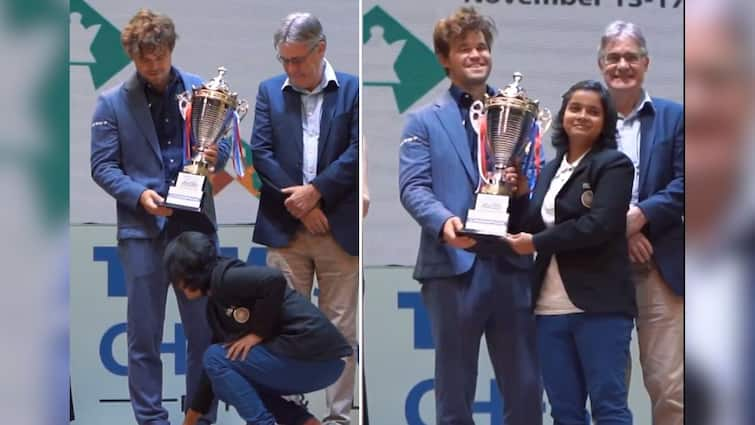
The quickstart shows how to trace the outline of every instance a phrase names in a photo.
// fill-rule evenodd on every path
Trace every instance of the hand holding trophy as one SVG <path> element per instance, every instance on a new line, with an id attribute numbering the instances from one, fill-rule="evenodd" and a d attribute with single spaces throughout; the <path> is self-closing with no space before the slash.
<path id="1" fill-rule="evenodd" d="M 212 170 L 204 154 L 205 150 L 214 145 L 222 138 L 230 134 L 232 144 L 233 162 L 236 174 L 240 176 L 244 176 L 243 153 L 239 131 L 239 123 L 248 111 L 248 101 L 238 99 L 237 93 L 231 91 L 224 79 L 226 68 L 220 66 L 218 70 L 218 75 L 210 81 L 178 95 L 179 108 L 184 119 L 184 142 L 186 159 L 191 158 L 178 175 L 175 186 L 171 186 L 165 201 L 165 206 L 172 208 L 198 212 L 202 211 L 207 178 Z M 196 154 L 191 156 L 191 146 L 195 146 Z"/>

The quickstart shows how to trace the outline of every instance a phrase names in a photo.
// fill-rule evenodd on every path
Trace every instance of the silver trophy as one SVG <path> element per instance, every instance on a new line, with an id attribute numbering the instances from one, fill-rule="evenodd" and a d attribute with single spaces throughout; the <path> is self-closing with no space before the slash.
<path id="1" fill-rule="evenodd" d="M 175 186 L 170 186 L 164 206 L 193 211 L 201 211 L 207 177 L 212 170 L 204 155 L 204 151 L 229 133 L 247 113 L 249 106 L 247 100 L 238 100 L 238 94 L 230 90 L 224 78 L 227 68 L 220 66 L 216 77 L 211 80 L 178 95 L 179 108 L 186 124 L 185 138 L 191 137 L 197 149 L 191 160 L 178 175 Z M 191 145 L 190 140 L 185 140 L 185 145 Z"/>
<path id="2" fill-rule="evenodd" d="M 480 181 L 475 198 L 475 208 L 469 209 L 464 228 L 460 234 L 478 239 L 492 238 L 497 239 L 507 234 L 509 217 L 508 212 L 509 198 L 513 193 L 514 187 L 505 181 L 504 174 L 505 168 L 515 165 L 528 153 L 533 143 L 532 136 L 533 124 L 538 123 L 542 135 L 548 130 L 552 121 L 551 112 L 546 108 L 540 108 L 539 101 L 529 99 L 520 84 L 523 76 L 520 72 L 513 73 L 514 81 L 493 96 L 485 95 L 484 102 L 476 101 L 470 109 L 471 118 L 479 135 L 478 154 L 477 162 Z"/>

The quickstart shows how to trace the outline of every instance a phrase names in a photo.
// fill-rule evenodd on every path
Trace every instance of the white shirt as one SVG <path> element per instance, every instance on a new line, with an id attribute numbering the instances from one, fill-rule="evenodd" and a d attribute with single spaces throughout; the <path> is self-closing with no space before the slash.
<path id="1" fill-rule="evenodd" d="M 317 176 L 318 154 L 318 150 L 320 131 L 320 125 L 322 113 L 322 105 L 324 97 L 323 90 L 332 81 L 338 86 L 337 78 L 334 70 L 327 60 L 323 59 L 323 71 L 320 84 L 311 91 L 297 87 L 291 84 L 287 77 L 281 89 L 290 87 L 301 94 L 301 109 L 303 140 L 303 147 L 302 178 L 303 184 L 308 184 Z"/>
<path id="2" fill-rule="evenodd" d="M 564 154 L 562 161 L 550 184 L 549 188 L 544 198 L 543 204 L 541 208 L 541 213 L 544 224 L 548 227 L 552 227 L 555 223 L 555 200 L 558 194 L 569 179 L 580 162 L 589 151 L 586 151 L 572 163 L 567 161 L 568 154 Z"/>
<path id="3" fill-rule="evenodd" d="M 546 315 L 557 315 L 584 312 L 571 302 L 565 289 L 558 267 L 556 255 L 553 255 L 546 271 L 543 284 L 535 306 L 535 314 Z M 541 213 L 543 221 L 547 228 L 555 226 L 555 201 L 558 194 L 562 189 L 588 151 L 587 151 L 572 163 L 567 162 L 568 153 L 564 155 L 561 163 L 551 182 L 543 202 Z"/>
<path id="4" fill-rule="evenodd" d="M 648 103 L 652 104 L 651 99 L 647 92 L 643 92 L 645 96 L 625 118 L 619 113 L 617 122 L 618 138 L 618 149 L 625 154 L 632 160 L 635 170 L 632 192 L 631 205 L 638 205 L 639 191 L 640 153 L 641 145 L 641 124 L 639 118 L 639 111 Z"/>

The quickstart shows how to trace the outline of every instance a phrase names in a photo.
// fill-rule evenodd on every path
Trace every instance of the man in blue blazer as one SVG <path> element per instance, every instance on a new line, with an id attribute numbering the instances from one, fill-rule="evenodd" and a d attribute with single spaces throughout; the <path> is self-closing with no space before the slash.
<path id="1" fill-rule="evenodd" d="M 169 425 L 168 412 L 162 405 L 162 366 L 160 355 L 167 294 L 169 283 L 162 263 L 163 251 L 170 237 L 180 232 L 193 213 L 174 211 L 161 205 L 170 185 L 174 182 L 185 161 L 183 135 L 183 120 L 179 112 L 176 95 L 202 83 L 199 77 L 182 71 L 172 66 L 171 57 L 176 37 L 173 21 L 168 17 L 142 8 L 129 22 L 122 33 L 122 45 L 135 64 L 136 73 L 127 80 L 99 96 L 91 123 L 91 171 L 94 181 L 116 200 L 118 252 L 125 276 L 127 295 L 128 376 L 129 392 L 137 423 L 141 425 Z M 205 299 L 190 301 L 177 290 L 178 307 L 188 344 L 187 394 L 194 394 L 202 371 L 202 357 L 210 342 L 210 332 L 205 319 Z M 221 169 L 227 159 L 230 148 L 227 141 L 206 151 L 208 161 Z M 201 229 L 215 237 L 215 216 L 212 196 L 206 192 L 205 204 L 212 227 Z M 200 422 L 208 424 L 214 422 L 214 410 Z"/>
<path id="2" fill-rule="evenodd" d="M 263 182 L 253 238 L 254 242 L 268 246 L 267 264 L 282 270 L 291 285 L 308 299 L 311 294 L 315 274 L 319 289 L 319 307 L 344 335 L 352 346 L 356 348 L 356 321 L 358 286 L 358 85 L 358 80 L 355 76 L 335 71 L 325 58 L 326 40 L 319 19 L 308 13 L 292 13 L 283 19 L 273 38 L 278 60 L 283 66 L 285 73 L 260 83 L 256 101 L 255 116 L 251 140 L 253 163 Z M 340 379 L 326 390 L 327 416 L 322 422 L 334 424 L 351 424 L 350 413 L 353 403 L 355 364 L 353 356 L 347 359 L 347 364 Z"/>
<path id="3" fill-rule="evenodd" d="M 436 56 L 446 70 L 452 85 L 437 101 L 410 114 L 403 132 L 400 150 L 399 183 L 402 204 L 421 227 L 420 246 L 413 277 L 421 283 L 423 300 L 429 314 L 435 350 L 435 375 L 436 423 L 440 425 L 472 425 L 480 341 L 485 334 L 490 358 L 503 399 L 505 423 L 509 425 L 534 425 L 542 423 L 542 401 L 541 376 L 537 361 L 529 279 L 532 263 L 532 256 L 519 256 L 510 251 L 477 249 L 474 240 L 458 235 L 469 208 L 473 206 L 474 194 L 480 177 L 475 166 L 476 136 L 469 121 L 469 108 L 472 102 L 493 91 L 486 83 L 492 64 L 490 50 L 495 26 L 490 18 L 479 15 L 473 8 L 465 7 L 435 25 L 434 38 Z"/>
<path id="4" fill-rule="evenodd" d="M 636 288 L 638 310 L 637 327 L 644 382 L 652 401 L 653 424 L 681 425 L 684 421 L 683 387 L 684 361 L 684 114 L 682 105 L 668 100 L 652 97 L 643 88 L 643 82 L 650 63 L 645 39 L 640 29 L 632 23 L 616 21 L 608 25 L 601 39 L 598 61 L 599 66 L 619 113 L 619 149 L 633 160 L 636 172 L 631 205 L 627 217 L 627 232 L 630 256 Z"/>

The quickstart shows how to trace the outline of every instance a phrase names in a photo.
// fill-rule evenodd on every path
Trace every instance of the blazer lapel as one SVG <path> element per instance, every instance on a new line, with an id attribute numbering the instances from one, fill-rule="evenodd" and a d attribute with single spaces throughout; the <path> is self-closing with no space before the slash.
<path id="1" fill-rule="evenodd" d="M 467 137 L 467 133 L 461 123 L 458 109 L 450 94 L 447 91 L 437 104 L 435 111 L 439 121 L 446 132 L 468 175 L 474 186 L 478 185 L 480 177 L 476 167 L 473 161 Z"/>
<path id="2" fill-rule="evenodd" d="M 543 169 L 538 179 L 542 183 L 537 185 L 537 189 L 533 195 L 533 198 L 531 204 L 537 206 L 537 211 L 541 208 L 546 194 L 563 158 L 563 154 L 559 154 Z"/>
<path id="3" fill-rule="evenodd" d="M 577 166 L 574 170 L 570 178 L 567 182 L 567 185 L 571 179 L 576 176 L 580 174 L 587 168 L 590 163 L 591 158 L 594 152 L 591 148 L 591 150 L 587 152 L 583 158 L 582 158 Z"/>
<path id="4" fill-rule="evenodd" d="M 302 104 L 300 94 L 291 88 L 285 88 L 282 93 L 283 97 L 285 111 L 284 118 L 283 130 L 289 132 L 293 150 L 292 154 L 299 158 L 303 158 L 303 140 L 302 117 Z"/>
<path id="5" fill-rule="evenodd" d="M 321 109 L 320 132 L 318 143 L 318 164 L 320 164 L 320 159 L 327 143 L 330 129 L 335 113 L 335 106 L 338 95 L 338 88 L 334 82 L 330 82 L 323 92 L 323 101 Z"/>
<path id="6" fill-rule="evenodd" d="M 161 159 L 161 154 L 154 124 L 149 109 L 144 91 L 137 77 L 135 72 L 124 86 L 126 93 L 127 102 L 129 106 L 128 109 L 140 129 L 146 138 L 154 153 Z"/>
<path id="7" fill-rule="evenodd" d="M 590 164 L 594 151 L 592 149 L 586 153 L 572 173 L 569 178 L 558 192 L 557 196 L 566 189 L 570 186 L 574 179 L 581 175 L 587 168 Z M 555 174 L 560 167 L 560 165 L 566 152 L 562 155 L 560 155 L 559 160 L 552 172 L 551 180 Z"/>
<path id="8" fill-rule="evenodd" d="M 641 111 L 640 124 L 641 133 L 640 142 L 640 165 L 639 186 L 640 192 L 647 178 L 647 173 L 649 169 L 649 164 L 651 160 L 651 153 L 655 140 L 655 113 L 651 106 L 645 105 L 646 110 Z"/>
<path id="9" fill-rule="evenodd" d="M 192 95 L 194 86 L 184 73 L 179 69 L 175 68 L 178 75 L 182 82 L 184 92 L 188 91 Z M 184 117 L 180 113 L 180 109 L 179 107 L 180 130 L 183 140 L 183 136 L 185 132 L 185 121 Z M 184 158 L 184 165 L 190 164 L 190 159 Z M 185 141 L 185 143 L 191 143 L 190 139 Z M 176 93 L 177 95 L 182 93 Z"/>

